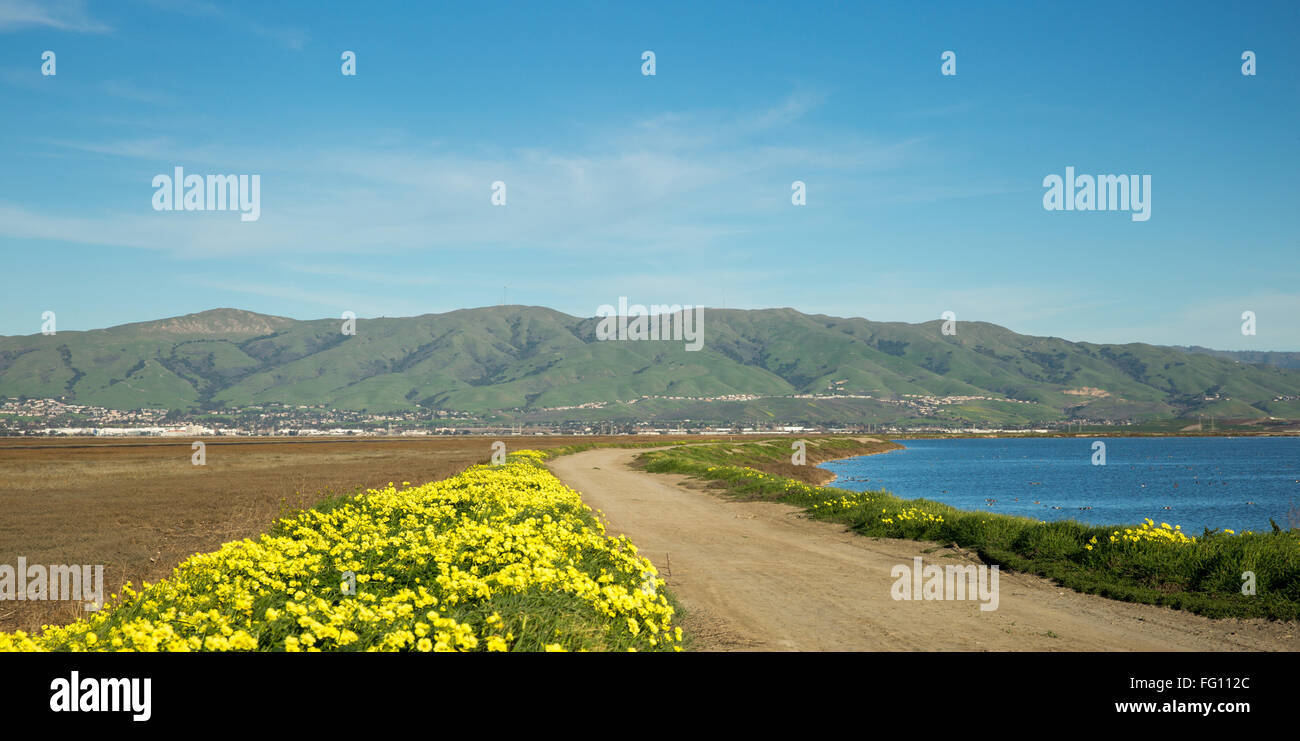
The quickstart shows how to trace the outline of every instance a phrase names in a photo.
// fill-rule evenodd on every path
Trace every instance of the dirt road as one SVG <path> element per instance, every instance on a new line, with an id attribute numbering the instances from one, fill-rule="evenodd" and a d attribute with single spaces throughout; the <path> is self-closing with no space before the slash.
<path id="1" fill-rule="evenodd" d="M 603 511 L 610 535 L 626 534 L 653 563 L 688 613 L 684 623 L 699 650 L 823 651 L 828 650 L 1054 650 L 1080 651 L 1191 650 L 1300 650 L 1300 625 L 1256 620 L 1213 620 L 1166 608 L 1118 602 L 1061 588 L 1039 577 L 1001 572 L 997 610 L 981 611 L 979 600 L 894 601 L 892 568 L 898 565 L 913 566 L 915 556 L 937 565 L 980 563 L 976 555 L 921 542 L 863 537 L 835 524 L 808 520 L 797 507 L 773 503 L 732 501 L 706 491 L 684 476 L 645 473 L 629 468 L 637 450 L 598 449 L 551 460 L 550 469 L 594 508 Z"/>

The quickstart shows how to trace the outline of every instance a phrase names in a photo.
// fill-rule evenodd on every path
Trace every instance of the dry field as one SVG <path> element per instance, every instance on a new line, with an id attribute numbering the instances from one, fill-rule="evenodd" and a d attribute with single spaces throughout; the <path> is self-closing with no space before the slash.
<path id="1" fill-rule="evenodd" d="M 16 567 L 20 556 L 29 564 L 103 564 L 108 593 L 126 582 L 156 581 L 168 575 L 175 565 L 194 553 L 215 550 L 224 542 L 255 536 L 267 530 L 278 516 L 309 506 L 330 495 L 387 484 L 438 480 L 490 459 L 493 437 L 445 437 L 418 439 L 359 438 L 329 439 L 266 438 L 262 439 L 206 439 L 206 466 L 192 465 L 191 439 L 0 439 L 0 563 Z M 0 601 L 0 630 L 35 629 L 45 623 L 66 623 L 78 617 L 78 603 L 51 601 Z M 543 449 L 580 442 L 612 440 L 626 443 L 670 438 L 616 437 L 502 437 L 509 449 Z"/>

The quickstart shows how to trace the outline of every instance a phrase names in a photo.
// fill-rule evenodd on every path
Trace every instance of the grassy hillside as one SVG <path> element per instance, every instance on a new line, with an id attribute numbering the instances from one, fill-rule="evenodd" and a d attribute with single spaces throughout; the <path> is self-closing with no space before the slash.
<path id="1" fill-rule="evenodd" d="M 920 418 L 997 425 L 1070 419 L 1149 420 L 1206 414 L 1241 419 L 1294 416 L 1300 392 L 1300 371 L 1177 348 L 1139 344 L 1101 345 L 1022 335 L 988 323 L 962 322 L 955 335 L 943 335 L 940 321 L 909 324 L 809 315 L 790 309 L 705 311 L 703 349 L 690 353 L 682 341 L 602 342 L 596 339 L 597 322 L 538 307 L 503 306 L 410 317 L 357 320 L 355 336 L 341 333 L 341 319 L 302 321 L 226 309 L 93 331 L 0 338 L 0 396 L 52 397 L 116 408 L 162 407 L 189 411 L 264 403 L 315 404 L 376 412 L 422 408 L 535 418 L 755 421 L 790 420 L 893 423 Z M 799 399 L 795 394 L 871 395 L 869 399 Z M 920 402 L 917 397 L 987 397 L 978 399 Z M 552 410 L 603 401 L 606 409 Z M 725 400 L 717 397 L 748 395 L 765 398 Z"/>

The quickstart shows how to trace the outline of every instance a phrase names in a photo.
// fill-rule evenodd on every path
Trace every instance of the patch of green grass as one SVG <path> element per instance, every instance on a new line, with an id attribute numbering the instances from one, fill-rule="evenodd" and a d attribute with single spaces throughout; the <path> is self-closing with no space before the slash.
<path id="1" fill-rule="evenodd" d="M 546 460 L 598 448 L 639 448 L 673 446 L 690 444 L 690 441 L 675 440 L 671 441 L 635 442 L 586 442 L 546 449 L 542 451 Z"/>

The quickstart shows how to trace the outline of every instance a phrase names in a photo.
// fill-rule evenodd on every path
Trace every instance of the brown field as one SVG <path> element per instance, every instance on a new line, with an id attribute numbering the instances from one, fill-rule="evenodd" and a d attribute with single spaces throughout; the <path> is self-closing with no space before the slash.
<path id="1" fill-rule="evenodd" d="M 126 582 L 159 581 L 188 556 L 217 549 L 222 543 L 263 534 L 279 516 L 312 505 L 330 495 L 407 481 L 419 483 L 451 477 L 472 464 L 489 462 L 493 437 L 439 437 L 419 439 L 361 438 L 323 439 L 274 438 L 206 439 L 206 466 L 191 465 L 191 439 L 0 439 L 0 563 L 16 567 L 20 556 L 29 564 L 103 564 L 106 589 L 110 593 Z M 0 601 L 0 630 L 37 629 L 44 624 L 63 624 L 79 617 L 79 603 L 68 601 Z M 666 437 L 557 437 L 502 437 L 508 449 L 544 449 L 581 442 L 641 442 L 670 440 Z"/>

